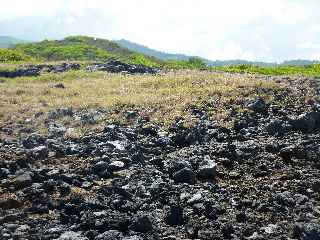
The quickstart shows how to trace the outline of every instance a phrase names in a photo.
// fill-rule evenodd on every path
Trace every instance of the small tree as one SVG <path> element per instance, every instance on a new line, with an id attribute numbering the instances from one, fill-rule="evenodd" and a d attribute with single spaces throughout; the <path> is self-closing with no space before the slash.
<path id="1" fill-rule="evenodd" d="M 206 68 L 207 66 L 207 65 L 201 58 L 197 57 L 190 57 L 188 60 L 188 62 L 192 67 L 197 68 Z"/>

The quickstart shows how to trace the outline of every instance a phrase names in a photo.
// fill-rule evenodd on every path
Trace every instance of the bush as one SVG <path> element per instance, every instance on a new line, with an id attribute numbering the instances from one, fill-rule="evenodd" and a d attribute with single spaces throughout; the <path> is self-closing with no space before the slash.
<path id="1" fill-rule="evenodd" d="M 26 61 L 31 60 L 31 57 L 26 55 L 23 53 L 19 51 L 11 49 L 0 49 L 0 62 L 11 62 L 22 61 Z"/>

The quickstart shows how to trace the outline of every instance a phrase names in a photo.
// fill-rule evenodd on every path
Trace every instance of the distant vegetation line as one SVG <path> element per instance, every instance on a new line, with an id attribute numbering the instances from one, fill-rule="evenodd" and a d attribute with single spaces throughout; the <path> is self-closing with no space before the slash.
<path id="1" fill-rule="evenodd" d="M 169 69 L 202 69 L 223 71 L 235 73 L 247 73 L 273 75 L 294 74 L 300 74 L 316 76 L 320 76 L 320 65 L 318 61 L 299 60 L 287 61 L 281 64 L 257 62 L 252 62 L 241 60 L 219 61 L 210 61 L 202 58 L 189 56 L 181 54 L 169 54 L 154 50 L 141 45 L 124 40 L 114 41 L 103 39 L 84 36 L 72 36 L 59 40 L 46 40 L 41 42 L 29 43 L 9 37 L 0 37 L 0 43 L 7 41 L 5 45 L 9 48 L 0 48 L 0 63 L 17 62 L 34 62 L 57 61 L 105 61 L 109 59 L 114 59 L 133 64 L 142 64 L 147 66 L 164 68 Z"/>

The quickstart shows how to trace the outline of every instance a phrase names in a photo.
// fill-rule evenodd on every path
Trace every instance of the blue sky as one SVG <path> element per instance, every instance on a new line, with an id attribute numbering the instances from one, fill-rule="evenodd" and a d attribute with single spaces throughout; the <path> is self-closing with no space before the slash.
<path id="1" fill-rule="evenodd" d="M 291 59 L 309 59 L 320 60 L 320 0 L 195 0 L 119 0 L 115 1 L 95 0 L 30 0 L 26 1 L 16 0 L 1 0 L 0 19 L 0 35 L 14 35 L 20 37 L 43 39 L 44 38 L 60 38 L 66 35 L 75 34 L 83 34 L 111 39 L 119 39 L 124 38 L 157 49 L 169 52 L 196 55 L 214 60 L 237 59 L 264 61 L 281 61 Z"/>

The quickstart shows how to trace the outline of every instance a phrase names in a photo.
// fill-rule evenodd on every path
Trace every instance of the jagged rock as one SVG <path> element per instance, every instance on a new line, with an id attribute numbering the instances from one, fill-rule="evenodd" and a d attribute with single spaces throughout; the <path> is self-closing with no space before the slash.
<path id="1" fill-rule="evenodd" d="M 32 173 L 28 172 L 24 173 L 23 173 L 11 179 L 7 179 L 2 185 L 6 187 L 13 187 L 17 190 L 25 188 L 31 186 L 33 182 L 32 179 Z"/>
<path id="2" fill-rule="evenodd" d="M 203 179 L 207 179 L 214 178 L 216 177 L 217 167 L 217 165 L 215 161 L 208 158 L 209 159 L 206 159 L 202 162 L 201 163 L 199 167 L 198 172 L 197 174 L 199 178 Z"/>
<path id="3" fill-rule="evenodd" d="M 40 146 L 36 147 L 30 150 L 29 155 L 32 158 L 36 160 L 42 160 L 47 158 L 49 154 L 49 151 L 47 147 L 45 146 Z"/>
<path id="4" fill-rule="evenodd" d="M 22 140 L 22 143 L 25 148 L 30 149 L 44 144 L 46 140 L 46 138 L 38 134 L 32 134 L 27 137 L 27 138 Z"/>
<path id="5" fill-rule="evenodd" d="M 273 120 L 268 124 L 267 124 L 265 128 L 269 135 L 282 135 L 288 132 L 292 129 L 292 127 L 291 125 L 279 120 Z"/>
<path id="6" fill-rule="evenodd" d="M 59 109 L 49 111 L 48 115 L 48 119 L 56 119 L 58 118 L 67 116 L 71 117 L 75 114 L 74 113 L 72 109 L 72 108 L 57 108 Z"/>
<path id="7" fill-rule="evenodd" d="M 67 130 L 64 126 L 60 124 L 54 123 L 55 124 L 50 124 L 48 128 L 48 134 L 50 138 L 52 138 L 63 137 Z"/>
<path id="8" fill-rule="evenodd" d="M 312 189 L 316 192 L 320 192 L 320 180 L 318 180 L 312 184 Z"/>
<path id="9" fill-rule="evenodd" d="M 0 180 L 4 179 L 8 177 L 10 173 L 9 169 L 5 168 L 0 168 Z"/>
<path id="10" fill-rule="evenodd" d="M 320 239 L 320 224 L 318 223 L 308 223 L 304 224 L 296 224 L 295 228 L 293 230 L 293 236 L 294 238 L 298 238 L 304 240 L 316 240 Z"/>
<path id="11" fill-rule="evenodd" d="M 108 170 L 109 165 L 108 163 L 101 161 L 97 163 L 93 166 L 93 171 L 96 173 L 100 173 L 106 170 L 107 168 Z"/>
<path id="12" fill-rule="evenodd" d="M 80 232 L 77 232 L 69 231 L 64 233 L 58 238 L 56 239 L 58 240 L 90 240 L 86 237 L 82 236 Z"/>
<path id="13" fill-rule="evenodd" d="M 14 209 L 19 208 L 23 206 L 23 202 L 22 202 L 17 199 L 10 197 L 4 199 L 0 199 L 0 209 L 6 210 L 10 209 Z"/>
<path id="14" fill-rule="evenodd" d="M 64 89 L 65 87 L 63 83 L 57 83 L 59 84 L 55 84 L 53 87 L 55 88 Z"/>
<path id="15" fill-rule="evenodd" d="M 167 210 L 165 218 L 167 224 L 171 226 L 178 226 L 183 225 L 184 221 L 183 214 L 183 208 L 180 206 L 169 206 L 171 207 Z"/>
<path id="16" fill-rule="evenodd" d="M 258 98 L 256 99 L 251 101 L 247 104 L 247 108 L 253 111 L 258 112 L 262 112 L 266 110 L 267 109 L 267 105 L 264 99 L 260 98 Z"/>
<path id="17" fill-rule="evenodd" d="M 107 231 L 103 233 L 98 235 L 95 239 L 98 240 L 110 240 L 112 239 L 117 240 L 122 240 L 123 238 L 123 234 L 120 232 L 116 230 L 111 230 Z"/>
<path id="18" fill-rule="evenodd" d="M 293 127 L 294 129 L 299 130 L 303 132 L 311 132 L 316 129 L 320 127 L 320 112 L 311 112 L 309 113 L 303 114 L 295 118 L 290 119 L 290 123 Z"/>
<path id="19" fill-rule="evenodd" d="M 63 64 L 51 65 L 47 64 L 33 65 L 28 65 L 20 67 L 14 70 L 12 70 L 0 71 L 0 77 L 12 78 L 21 77 L 25 77 L 38 76 L 42 73 L 40 72 L 45 72 L 49 73 L 51 72 L 56 73 L 60 73 L 72 70 L 79 70 L 81 66 L 77 63 L 61 63 Z"/>
<path id="20" fill-rule="evenodd" d="M 98 63 L 91 65 L 87 66 L 86 70 L 91 72 L 98 71 L 105 71 L 113 73 L 121 73 L 138 74 L 136 73 L 145 74 L 155 74 L 159 72 L 159 70 L 158 69 L 149 67 L 142 65 L 127 64 L 119 61 L 110 60 L 112 61 L 110 61 L 106 63 Z"/>
<path id="21" fill-rule="evenodd" d="M 191 169 L 187 168 L 184 168 L 178 171 L 173 174 L 173 178 L 176 184 L 177 183 L 183 183 L 194 184 L 196 179 L 196 175 L 195 174 Z"/>
<path id="22" fill-rule="evenodd" d="M 114 161 L 109 164 L 109 169 L 112 171 L 118 171 L 124 168 L 125 167 L 125 163 L 121 161 Z"/>
<path id="23" fill-rule="evenodd" d="M 138 216 L 134 221 L 130 227 L 133 231 L 138 232 L 144 233 L 147 232 L 151 231 L 153 228 L 153 226 L 149 216 Z"/>

